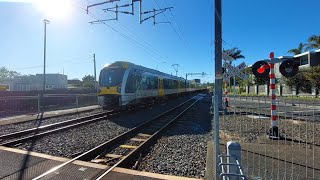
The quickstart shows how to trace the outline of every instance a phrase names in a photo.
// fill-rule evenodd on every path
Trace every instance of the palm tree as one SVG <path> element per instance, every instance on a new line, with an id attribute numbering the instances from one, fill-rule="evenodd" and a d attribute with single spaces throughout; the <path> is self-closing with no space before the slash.
<path id="1" fill-rule="evenodd" d="M 306 48 L 307 50 L 316 49 L 320 49 L 320 35 L 314 35 L 310 37 L 309 36 L 308 41 L 307 48 Z"/>
<path id="2" fill-rule="evenodd" d="M 230 51 L 232 52 L 230 56 L 235 60 L 230 61 L 230 64 L 232 64 L 232 61 L 243 58 L 244 58 L 246 57 L 241 54 L 242 51 L 235 47 L 229 50 L 223 50 L 223 52 Z"/>
<path id="3" fill-rule="evenodd" d="M 291 49 L 287 52 L 294 55 L 297 55 L 303 53 L 305 50 L 304 46 L 305 48 L 306 44 L 300 43 L 299 44 L 298 48 Z"/>

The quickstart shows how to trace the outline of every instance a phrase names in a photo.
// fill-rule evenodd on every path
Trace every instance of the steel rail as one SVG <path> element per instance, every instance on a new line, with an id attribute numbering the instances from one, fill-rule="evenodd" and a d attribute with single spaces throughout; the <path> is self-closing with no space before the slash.
<path id="1" fill-rule="evenodd" d="M 31 133 L 54 128 L 66 125 L 71 124 L 75 122 L 81 121 L 85 120 L 90 119 L 101 116 L 101 115 L 105 115 L 111 112 L 102 112 L 104 113 L 99 113 L 83 117 L 81 117 L 64 121 L 59 122 L 50 124 L 37 127 L 23 130 L 11 133 L 5 134 L 0 136 L 0 140 L 4 140 L 6 139 L 15 137 L 20 136 Z"/>
<path id="2" fill-rule="evenodd" d="M 86 124 L 91 123 L 105 119 L 108 115 L 102 115 L 99 117 L 95 117 L 91 119 L 80 122 L 77 123 L 64 126 L 54 129 L 46 131 L 32 135 L 31 135 L 17 139 L 16 139 L 2 143 L 1 142 L 0 146 L 10 146 L 24 142 L 30 140 L 39 138 L 46 135 L 54 133 L 65 130 L 76 127 L 82 125 Z"/>
<path id="3" fill-rule="evenodd" d="M 180 117 L 196 103 L 200 100 L 197 100 L 194 102 L 185 109 L 162 127 L 161 129 L 157 131 L 150 137 L 144 142 L 137 147 L 137 148 L 132 151 L 127 155 L 111 167 L 96 179 L 96 180 L 100 180 L 103 178 L 116 167 L 121 166 L 127 165 L 133 162 L 132 160 L 144 149 L 153 141 L 159 137 L 160 133 L 161 133 L 165 130 L 175 121 Z"/>
<path id="4" fill-rule="evenodd" d="M 154 118 L 146 122 L 142 123 L 142 124 L 123 133 L 117 136 L 112 139 L 101 144 L 95 147 L 90 150 L 83 153 L 72 159 L 53 168 L 34 178 L 34 180 L 38 180 L 70 164 L 77 160 L 88 161 L 89 161 L 100 155 L 103 151 L 104 153 L 108 147 L 113 147 L 121 142 L 121 141 L 128 140 L 128 137 L 130 137 L 135 134 L 146 126 L 150 124 L 156 120 L 163 117 L 163 116 L 167 115 L 185 104 L 194 99 L 195 98 L 192 98 L 182 103 L 177 106 L 170 109 L 166 111 Z"/>

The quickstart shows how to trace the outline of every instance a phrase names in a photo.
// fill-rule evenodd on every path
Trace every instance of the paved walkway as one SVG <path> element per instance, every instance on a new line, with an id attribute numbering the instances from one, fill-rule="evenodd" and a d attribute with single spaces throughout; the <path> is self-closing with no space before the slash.
<path id="1" fill-rule="evenodd" d="M 47 118 L 59 116 L 68 114 L 72 114 L 80 112 L 84 112 L 93 110 L 99 108 L 98 104 L 93 106 L 89 106 L 77 108 L 61 110 L 53 111 L 49 111 L 44 113 L 42 117 L 43 118 Z M 41 118 L 41 113 L 37 113 L 33 114 L 29 114 L 16 116 L 3 118 L 0 118 L 0 125 L 3 125 L 16 123 L 28 121 L 37 119 Z"/>

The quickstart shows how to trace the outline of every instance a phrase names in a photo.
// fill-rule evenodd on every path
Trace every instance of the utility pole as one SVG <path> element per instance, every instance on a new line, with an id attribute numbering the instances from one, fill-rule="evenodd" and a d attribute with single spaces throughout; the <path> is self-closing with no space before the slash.
<path id="1" fill-rule="evenodd" d="M 177 76 L 179 65 L 180 64 L 172 64 L 172 65 L 176 72 L 176 76 Z"/>
<path id="2" fill-rule="evenodd" d="M 93 54 L 94 70 L 94 77 L 95 89 L 97 93 L 97 87 L 96 74 L 96 63 L 95 54 Z"/>
<path id="3" fill-rule="evenodd" d="M 222 110 L 222 27 L 221 4 L 221 0 L 215 0 L 214 6 L 215 12 L 214 11 L 215 27 L 215 59 L 215 78 L 214 99 L 214 122 L 215 130 L 214 128 L 215 134 L 215 166 L 215 171 L 216 179 L 219 179 L 219 165 L 218 167 L 219 161 L 218 156 L 220 155 L 220 151 L 219 130 L 219 110 Z"/>
<path id="4" fill-rule="evenodd" d="M 45 19 L 43 20 L 44 24 L 44 60 L 43 75 L 43 85 L 42 100 L 42 113 L 44 112 L 45 104 L 44 96 L 45 94 L 45 83 L 46 77 L 45 79 L 46 73 L 46 28 L 48 23 L 49 25 L 50 21 Z"/>

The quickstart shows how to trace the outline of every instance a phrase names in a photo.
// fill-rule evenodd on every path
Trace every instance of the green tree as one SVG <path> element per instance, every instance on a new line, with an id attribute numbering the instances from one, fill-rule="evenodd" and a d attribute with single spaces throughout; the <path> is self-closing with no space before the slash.
<path id="1" fill-rule="evenodd" d="M 309 50 L 316 49 L 320 49 L 320 35 L 314 35 L 308 38 L 308 44 L 306 45 L 306 49 Z"/>
<path id="2" fill-rule="evenodd" d="M 320 80 L 319 82 L 320 76 L 320 65 L 312 67 L 311 67 L 306 70 L 305 71 L 305 75 L 306 79 L 310 82 L 312 86 L 317 87 L 315 88 L 320 89 Z"/>
<path id="3" fill-rule="evenodd" d="M 312 92 L 311 91 L 311 85 L 312 85 L 309 79 L 308 79 L 306 74 L 308 73 L 309 69 L 301 69 L 295 76 L 287 78 L 284 77 L 283 82 L 287 85 L 292 89 L 294 89 L 296 87 L 303 92 L 308 93 Z"/>
<path id="4" fill-rule="evenodd" d="M 93 89 L 95 88 L 95 81 L 94 76 L 90 75 L 86 75 L 82 78 L 83 84 L 82 82 L 83 86 L 84 87 L 85 87 Z"/>
<path id="5" fill-rule="evenodd" d="M 0 79 L 1 81 L 6 79 L 15 77 L 21 75 L 21 74 L 15 71 L 8 70 L 6 67 L 0 67 Z"/>
<path id="6" fill-rule="evenodd" d="M 291 49 L 287 52 L 294 55 L 300 54 L 304 52 L 305 52 L 305 48 L 306 44 L 300 43 L 299 42 L 299 46 L 297 48 Z"/>
<path id="7" fill-rule="evenodd" d="M 235 60 L 231 60 L 230 63 L 232 66 L 232 62 L 237 60 L 238 59 L 243 59 L 246 57 L 240 53 L 242 53 L 242 51 L 235 47 L 230 49 L 224 50 L 223 49 L 223 53 L 228 52 L 226 51 L 231 51 L 231 52 L 230 56 Z M 231 77 L 230 80 L 231 83 L 229 84 L 233 84 L 234 80 L 233 82 L 233 77 Z M 236 79 L 236 83 L 238 83 L 237 78 Z"/>
<path id="8" fill-rule="evenodd" d="M 226 50 L 223 50 L 223 53 L 227 51 L 231 51 L 231 55 L 230 56 L 235 60 L 230 61 L 230 64 L 232 64 L 232 62 L 238 59 L 243 59 L 246 57 L 241 54 L 242 52 L 242 51 L 235 47 L 230 49 Z"/>

